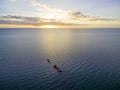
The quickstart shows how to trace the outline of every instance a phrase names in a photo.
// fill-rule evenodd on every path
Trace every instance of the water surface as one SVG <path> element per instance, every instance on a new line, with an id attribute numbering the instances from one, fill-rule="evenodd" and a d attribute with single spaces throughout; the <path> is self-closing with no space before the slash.
<path id="1" fill-rule="evenodd" d="M 120 90 L 120 29 L 0 29 L 0 90 Z M 64 72 L 58 73 L 52 66 L 55 64 L 60 67 L 63 71 Z M 48 58 L 52 61 L 49 64 L 46 60 Z"/>

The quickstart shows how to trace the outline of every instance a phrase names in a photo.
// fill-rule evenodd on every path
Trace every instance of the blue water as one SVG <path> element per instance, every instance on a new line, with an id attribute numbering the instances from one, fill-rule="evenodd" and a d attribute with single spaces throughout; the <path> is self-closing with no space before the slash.
<path id="1" fill-rule="evenodd" d="M 116 29 L 112 28 L 113 29 L 0 29 L 0 90 L 120 90 L 120 29 Z M 61 70 L 62 68 L 62 72 L 56 72 L 58 71 L 53 68 L 53 65 L 57 65 Z M 47 62 L 47 58 L 51 59 L 51 63 Z"/>

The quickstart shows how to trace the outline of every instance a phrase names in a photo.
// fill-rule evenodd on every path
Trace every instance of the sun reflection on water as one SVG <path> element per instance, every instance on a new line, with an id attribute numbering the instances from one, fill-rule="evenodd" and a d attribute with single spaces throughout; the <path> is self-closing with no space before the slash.
<path id="1" fill-rule="evenodd" d="M 54 29 L 51 29 L 47 30 L 41 30 L 39 35 L 38 36 L 39 39 L 38 40 L 41 51 L 39 52 L 42 52 L 44 56 L 49 57 L 62 57 L 66 55 L 70 55 L 71 53 L 77 49 L 79 50 L 80 49 L 84 48 L 86 43 L 87 43 L 86 40 L 88 38 L 84 37 L 86 36 L 78 33 L 77 32 L 77 31 L 68 30 L 64 29 L 66 30 Z"/>

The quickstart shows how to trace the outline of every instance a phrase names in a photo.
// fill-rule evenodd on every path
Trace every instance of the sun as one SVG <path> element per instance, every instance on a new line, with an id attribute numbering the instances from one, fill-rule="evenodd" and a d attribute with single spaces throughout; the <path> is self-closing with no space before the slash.
<path id="1" fill-rule="evenodd" d="M 44 25 L 40 28 L 59 28 L 57 26 L 53 25 Z"/>

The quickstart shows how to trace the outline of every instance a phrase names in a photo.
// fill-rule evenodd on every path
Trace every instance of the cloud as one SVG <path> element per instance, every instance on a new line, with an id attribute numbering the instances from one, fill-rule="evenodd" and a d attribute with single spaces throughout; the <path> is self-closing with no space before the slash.
<path id="1" fill-rule="evenodd" d="M 18 4 L 18 3 L 27 5 L 25 11 L 24 8 L 20 8 L 18 7 L 17 9 L 13 8 L 10 8 L 12 10 L 3 10 L 5 12 L 9 11 L 9 13 L 13 12 L 12 15 L 2 14 L 0 16 L 0 23 L 1 25 L 5 24 L 12 25 L 31 25 L 35 26 L 48 25 L 60 25 L 64 26 L 66 25 L 70 26 L 74 25 L 74 26 L 78 25 L 76 26 L 87 25 L 106 25 L 108 24 L 113 25 L 111 24 L 116 25 L 120 23 L 120 21 L 112 19 L 102 17 L 98 16 L 90 15 L 80 11 L 74 11 L 61 9 L 53 7 L 48 4 L 40 2 L 42 0 L 23 0 L 23 1 L 21 0 L 22 1 L 15 3 Z M 19 0 L 7 0 L 13 2 L 19 1 Z M 7 9 L 7 7 L 5 8 L 6 9 Z M 9 6 L 8 8 L 9 9 Z M 24 15 L 26 16 L 23 16 Z"/>
<path id="2" fill-rule="evenodd" d="M 55 8 L 50 6 L 46 4 L 41 3 L 36 0 L 25 0 L 28 1 L 32 4 L 31 5 L 35 7 L 36 9 L 42 11 L 39 13 L 43 13 L 43 16 L 41 16 L 47 19 L 54 19 L 63 20 L 63 19 L 69 22 L 70 21 L 75 20 L 78 22 L 76 23 L 81 23 L 81 20 L 86 21 L 93 21 L 91 22 L 96 21 L 114 21 L 114 19 L 104 18 L 97 16 L 88 15 L 83 13 L 79 11 L 75 11 L 65 10 Z"/>
<path id="3" fill-rule="evenodd" d="M 115 19 L 103 18 L 96 16 L 93 17 L 88 20 L 93 21 L 117 21 Z"/>
<path id="4" fill-rule="evenodd" d="M 28 27 L 35 26 L 35 27 L 39 27 L 45 25 L 54 25 L 64 27 L 69 27 L 67 28 L 74 27 L 79 27 L 77 28 L 82 27 L 84 27 L 97 26 L 95 25 L 100 26 L 107 26 L 105 27 L 110 26 L 114 26 L 118 27 L 120 25 L 120 21 L 114 21 L 110 22 L 109 20 L 103 20 L 108 22 L 105 23 L 103 21 L 102 23 L 100 22 L 95 22 L 93 21 L 98 21 L 100 20 L 96 20 L 96 19 L 92 21 L 93 20 L 85 21 L 86 22 L 78 20 L 77 22 L 79 23 L 74 22 L 74 20 L 72 21 L 73 20 L 69 20 L 69 23 L 67 20 L 67 22 L 63 20 L 63 21 L 55 19 L 48 19 L 40 17 L 33 17 L 21 16 L 7 15 L 0 15 L 0 25 L 4 26 L 5 25 L 12 25 L 10 26 L 14 25 L 18 26 L 16 25 L 24 25 Z M 86 23 L 87 22 L 89 23 Z"/>
<path id="5" fill-rule="evenodd" d="M 42 19 L 41 19 L 37 17 L 30 17 L 20 16 L 16 16 L 9 15 L 5 16 L 0 16 L 0 24 L 11 24 L 24 25 L 24 24 L 27 25 L 36 25 L 40 24 L 40 23 Z"/>
<path id="6" fill-rule="evenodd" d="M 55 18 L 59 19 L 63 18 L 61 19 L 66 18 L 68 11 L 69 10 L 64 10 L 53 7 L 47 4 L 42 3 L 37 1 L 38 0 L 27 0 L 25 1 L 29 2 L 29 4 L 33 6 L 33 8 L 37 10 L 37 14 L 38 12 L 40 16 L 41 14 L 42 17 L 50 19 L 54 18 L 57 19 Z"/>
<path id="7" fill-rule="evenodd" d="M 32 4 L 31 5 L 39 9 L 43 9 L 49 11 L 62 11 L 64 10 L 57 9 L 46 4 L 44 4 L 40 2 L 39 2 L 36 0 L 25 0 L 28 1 Z"/>
<path id="8" fill-rule="evenodd" d="M 70 25 L 78 25 L 76 24 L 71 23 L 67 23 L 54 19 L 47 19 L 39 17 L 33 17 L 19 16 L 8 15 L 4 16 L 0 16 L 0 24 L 4 24 L 17 25 L 31 25 L 35 26 L 48 25 L 63 25 L 61 26 Z"/>
<path id="9" fill-rule="evenodd" d="M 86 18 L 91 18 L 89 16 L 84 14 L 81 12 L 74 12 L 72 11 L 68 13 L 71 18 L 71 19 L 75 19 Z"/>
<path id="10" fill-rule="evenodd" d="M 98 16 L 96 16 L 88 15 L 79 11 L 75 11 L 65 10 L 55 8 L 37 1 L 38 0 L 23 0 L 28 2 L 36 9 L 40 11 L 36 12 L 39 14 L 38 17 L 25 16 L 21 16 L 9 15 L 0 16 L 0 24 L 21 25 L 32 25 L 36 26 L 45 25 L 63 25 L 61 26 L 68 25 L 74 25 L 74 26 L 78 25 L 82 26 L 80 25 L 96 24 L 97 21 L 97 24 L 102 24 L 104 22 L 110 23 L 108 22 L 111 21 L 115 21 L 114 19 L 102 18 Z M 11 0 L 10 1 L 14 2 L 17 0 Z M 102 23 L 101 22 L 102 20 Z"/>
<path id="11" fill-rule="evenodd" d="M 70 19 L 77 20 L 81 20 L 94 21 L 114 21 L 114 19 L 102 18 L 98 16 L 94 16 L 83 14 L 85 13 L 72 11 L 68 13 Z"/>

